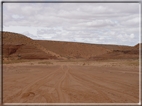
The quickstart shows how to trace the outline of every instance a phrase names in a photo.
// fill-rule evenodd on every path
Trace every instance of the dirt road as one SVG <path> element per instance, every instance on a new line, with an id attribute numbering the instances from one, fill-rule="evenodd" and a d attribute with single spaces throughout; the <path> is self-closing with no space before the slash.
<path id="1" fill-rule="evenodd" d="M 139 102 L 139 98 L 138 100 L 139 94 L 139 75 L 138 66 L 134 67 L 130 66 L 126 67 L 122 66 L 107 66 L 103 65 L 103 66 L 98 65 L 92 66 L 94 65 L 89 65 L 83 66 L 75 64 L 62 64 L 54 65 L 36 64 L 32 64 L 27 63 L 18 65 L 16 64 L 7 64 L 3 66 L 3 93 L 4 103 L 135 103 Z"/>

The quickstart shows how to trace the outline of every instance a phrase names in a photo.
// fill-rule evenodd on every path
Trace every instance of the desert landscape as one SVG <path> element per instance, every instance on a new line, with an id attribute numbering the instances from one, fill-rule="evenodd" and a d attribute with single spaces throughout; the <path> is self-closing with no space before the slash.
<path id="1" fill-rule="evenodd" d="M 139 44 L 132 46 L 115 45 L 95 44 L 82 43 L 70 42 L 54 41 L 44 40 L 34 40 L 23 35 L 17 33 L 7 32 L 2 32 L 2 51 L 3 55 L 2 59 L 3 82 L 3 103 L 139 103 L 139 48 Z"/>

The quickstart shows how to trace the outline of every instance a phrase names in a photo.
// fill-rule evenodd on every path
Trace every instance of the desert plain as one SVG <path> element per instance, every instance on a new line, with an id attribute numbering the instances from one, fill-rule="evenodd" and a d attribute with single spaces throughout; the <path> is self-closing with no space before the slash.
<path id="1" fill-rule="evenodd" d="M 128 46 L 112 45 L 108 45 L 90 44 L 70 42 L 47 41 L 33 40 L 23 35 L 18 34 L 9 32 L 3 32 L 2 38 L 3 40 L 3 62 L 2 66 L 3 76 L 3 103 L 138 103 L 139 101 L 139 44 L 132 47 Z"/>

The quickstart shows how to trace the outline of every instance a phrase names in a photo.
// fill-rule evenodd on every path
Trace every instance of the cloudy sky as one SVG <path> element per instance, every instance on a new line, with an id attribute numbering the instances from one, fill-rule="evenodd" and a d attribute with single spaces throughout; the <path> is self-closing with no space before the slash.
<path id="1" fill-rule="evenodd" d="M 132 46 L 140 42 L 139 37 L 141 36 L 140 33 L 140 4 L 138 3 L 4 3 L 3 6 L 3 30 L 6 31 L 14 32 L 24 34 L 29 37 L 33 39 L 48 40 L 66 41 L 77 42 L 92 43 L 97 44 L 111 44 L 128 45 Z"/>

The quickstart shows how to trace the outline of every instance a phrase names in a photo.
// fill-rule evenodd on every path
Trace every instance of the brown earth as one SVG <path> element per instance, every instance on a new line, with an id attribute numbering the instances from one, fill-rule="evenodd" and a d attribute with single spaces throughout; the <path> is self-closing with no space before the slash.
<path id="1" fill-rule="evenodd" d="M 37 40 L 38 43 L 43 46 L 49 50 L 61 55 L 61 56 L 65 57 L 69 59 L 72 58 L 84 58 L 86 59 L 90 57 L 97 56 L 102 54 L 106 54 L 106 53 L 110 52 L 110 50 L 101 46 L 98 46 L 94 44 L 77 43 L 73 42 L 67 42 L 53 41 L 49 41 Z"/>
<path id="2" fill-rule="evenodd" d="M 137 45 L 133 47 L 129 46 L 113 45 L 107 45 L 91 44 L 83 43 L 67 42 L 53 41 L 33 40 L 23 35 L 15 33 L 7 32 L 3 32 L 2 36 L 3 52 L 3 59 L 7 58 L 8 59 L 50 59 L 104 59 L 125 58 L 138 58 L 139 54 L 139 49 Z"/>
<path id="3" fill-rule="evenodd" d="M 138 60 L 122 60 L 100 61 L 92 61 L 78 60 L 66 61 L 44 60 L 37 60 L 35 61 L 31 61 L 22 63 L 4 64 L 3 67 L 3 102 L 6 103 L 139 103 L 139 73 Z"/>
<path id="4" fill-rule="evenodd" d="M 138 43 L 138 44 L 133 47 L 137 49 L 140 47 L 141 48 L 142 47 L 142 43 Z"/>
<path id="5" fill-rule="evenodd" d="M 6 103 L 138 103 L 139 101 L 139 48 L 137 45 L 132 47 L 131 46 L 113 45 L 88 44 L 84 43 L 64 42 L 55 41 L 51 41 L 33 40 L 23 35 L 9 32 L 3 32 L 2 36 L 3 70 L 3 102 Z"/>
<path id="6" fill-rule="evenodd" d="M 52 52 L 47 50 L 43 47 L 33 40 L 23 35 L 9 32 L 3 32 L 2 35 L 2 40 L 3 54 L 3 58 L 22 59 L 56 59 L 60 57 L 58 54 Z"/>

